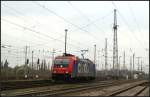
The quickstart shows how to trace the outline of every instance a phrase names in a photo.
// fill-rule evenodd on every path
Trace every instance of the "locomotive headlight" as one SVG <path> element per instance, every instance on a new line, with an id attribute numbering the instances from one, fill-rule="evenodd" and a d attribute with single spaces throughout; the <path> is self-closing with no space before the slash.
<path id="1" fill-rule="evenodd" d="M 65 72 L 68 73 L 68 71 Z"/>
<path id="2" fill-rule="evenodd" d="M 56 73 L 56 71 L 53 72 Z"/>

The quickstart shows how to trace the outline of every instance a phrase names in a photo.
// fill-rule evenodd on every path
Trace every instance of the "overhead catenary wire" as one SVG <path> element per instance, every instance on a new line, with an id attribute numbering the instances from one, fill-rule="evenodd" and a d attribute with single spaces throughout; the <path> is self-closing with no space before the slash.
<path id="1" fill-rule="evenodd" d="M 2 5 L 6 7 L 7 7 L 17 13 L 22 16 L 24 16 L 24 14 L 14 8 L 10 7 L 11 6 L 7 6 L 3 4 Z M 68 39 L 69 39 L 78 43 L 79 44 L 85 45 L 85 44 L 79 42 L 68 37 Z M 30 17 L 33 22 L 33 19 L 36 23 L 37 24 L 41 24 L 42 26 L 42 24 L 38 22 L 38 21 L 33 18 Z M 21 17 L 21 21 L 23 19 L 26 23 L 26 19 L 25 19 Z M 62 34 L 61 34 L 61 35 L 65 36 Z M 18 17 L 19 17 L 19 16 L 18 15 Z M 27 21 L 28 21 L 28 20 L 27 19 Z M 59 32 L 59 34 L 60 34 L 60 33 Z M 86 45 L 86 46 L 87 46 L 88 45 Z"/>
<path id="2" fill-rule="evenodd" d="M 64 41 L 57 39 L 45 34 L 30 28 L 22 26 L 22 25 L 12 22 L 8 20 L 2 18 L 2 20 L 10 23 L 19 27 L 26 29 L 30 31 L 41 35 L 53 40 L 60 41 L 58 42 L 64 43 Z M 81 48 L 72 44 L 68 43 L 68 44 L 74 46 L 72 47 Z"/>
<path id="3" fill-rule="evenodd" d="M 68 5 L 69 3 L 72 7 L 73 8 L 80 14 L 85 18 L 86 18 L 87 21 L 91 23 L 92 22 L 91 19 L 90 19 L 82 12 L 76 7 L 70 2 L 72 1 L 68 1 Z M 92 23 L 97 29 L 102 31 L 103 32 L 105 31 L 100 28 L 94 23 Z"/>
<path id="4" fill-rule="evenodd" d="M 132 8 L 128 2 L 128 6 L 130 7 L 128 7 L 130 11 L 134 21 L 137 27 L 137 28 L 141 34 L 141 31 L 140 24 L 138 23 L 134 13 Z M 141 35 L 142 37 L 142 34 Z M 144 42 L 144 41 L 143 40 L 143 42 Z"/>
<path id="5" fill-rule="evenodd" d="M 17 13 L 23 17 L 24 15 L 25 14 L 21 12 L 12 7 L 8 6 L 4 4 L 1 4 L 4 6 Z M 40 23 L 36 20 L 34 18 L 30 17 L 32 21 L 35 21 L 37 25 L 38 24 L 42 24 Z M 30 21 L 26 19 L 22 19 L 26 22 L 28 21 L 28 22 Z"/>
<path id="6" fill-rule="evenodd" d="M 25 22 L 27 22 L 27 20 L 13 13 L 13 12 L 8 11 L 6 12 L 10 14 L 11 12 L 11 15 L 15 16 L 15 18 L 18 18 Z M 2 4 L 2 6 L 6 7 L 6 6 Z M 12 8 L 11 10 L 13 11 Z M 7 8 L 8 8 L 8 7 L 7 6 Z M 10 9 L 10 8 L 9 7 L 9 9 Z"/>
<path id="7" fill-rule="evenodd" d="M 12 50 L 17 51 L 19 47 L 19 50 L 20 48 L 22 52 L 23 48 L 21 47 L 9 45 L 11 46 L 9 47 L 5 44 L 1 44 L 1 49 L 6 49 L 4 50 L 8 49 L 6 50 Z"/>
<path id="8" fill-rule="evenodd" d="M 110 11 L 110 12 L 103 16 L 94 20 L 83 26 L 80 28 L 84 28 L 83 29 L 88 27 L 92 25 L 93 24 L 94 24 L 99 21 L 102 20 L 104 20 L 105 19 L 113 13 L 113 11 Z M 74 30 L 73 32 L 77 30 L 79 29 Z M 110 37 L 112 36 L 110 35 L 109 35 Z M 111 32 L 110 34 L 112 34 Z M 109 39 L 109 38 L 108 37 L 108 39 Z M 109 44 L 108 43 L 108 45 L 109 45 Z M 111 47 L 111 46 L 110 45 L 110 47 Z"/>
<path id="9" fill-rule="evenodd" d="M 31 33 L 34 34 L 34 36 L 36 36 L 36 38 L 37 38 L 41 40 L 42 38 L 47 41 L 47 38 L 46 39 L 34 33 Z M 25 27 L 21 27 L 23 29 L 24 32 L 26 30 Z M 14 24 L 8 21 L 4 21 L 14 25 Z M 31 40 L 30 43 L 34 43 Z M 23 31 L 18 29 L 16 30 Z M 24 40 L 21 39 L 21 41 L 24 41 Z M 17 25 L 15 25 L 16 26 L 18 27 Z M 26 39 L 25 41 L 27 41 Z M 20 26 L 19 27 L 20 27 Z"/>
<path id="10" fill-rule="evenodd" d="M 10 46 L 12 47 L 11 44 Z M 11 50 L 12 50 L 12 49 L 11 48 Z M 9 49 L 9 51 L 10 51 L 10 50 Z"/>
<path id="11" fill-rule="evenodd" d="M 13 36 L 13 38 L 11 35 L 10 37 L 15 39 L 18 40 L 22 41 L 23 42 L 27 42 L 25 43 L 29 42 L 27 43 L 32 43 L 34 44 L 29 46 L 32 47 L 38 47 L 46 45 L 44 46 L 48 47 L 52 47 L 50 46 L 45 46 L 48 45 L 46 44 L 50 42 L 48 41 L 44 38 L 43 39 L 46 40 L 46 42 L 37 44 L 38 43 L 31 42 L 33 41 L 23 40 L 18 38 Z M 39 39 L 41 39 L 41 38 L 36 37 Z M 18 30 L 19 30 L 19 29 L 18 28 Z M 9 36 L 9 35 L 8 34 L 8 36 Z M 18 47 L 17 46 L 17 48 L 18 48 Z"/>
<path id="12" fill-rule="evenodd" d="M 47 41 L 43 43 L 43 42 L 42 43 L 38 43 L 38 44 L 36 42 L 30 41 L 29 40 L 24 40 L 17 37 L 11 36 L 8 35 L 9 37 L 14 38 L 15 40 L 19 40 L 26 43 L 33 43 L 33 45 L 30 45 L 31 47 L 40 47 L 40 46 L 44 46 L 47 45 L 47 43 L 49 43 L 49 41 Z M 46 46 L 46 47 L 51 47 L 51 46 Z M 38 39 L 41 39 L 41 38 L 38 38 Z M 44 38 L 45 41 L 45 38 Z M 18 29 L 19 30 L 19 29 Z M 6 35 L 7 35 L 7 34 Z"/>
<path id="13" fill-rule="evenodd" d="M 68 20 L 63 17 L 59 15 L 55 12 L 44 6 L 37 2 L 32 2 L 39 6 L 51 13 L 58 17 L 66 22 L 79 29 L 82 31 L 86 32 L 86 33 L 94 39 L 96 38 L 97 40 L 97 37 L 96 37 L 88 31 L 83 29 L 77 25 L 74 24 Z"/>
<path id="14" fill-rule="evenodd" d="M 20 41 L 23 42 L 27 43 L 31 43 L 34 44 L 29 46 L 34 46 L 38 45 L 39 46 L 43 46 L 41 45 L 49 42 L 43 42 L 45 43 L 38 44 L 35 42 L 27 40 L 24 40 L 14 36 L 9 35 L 5 33 L 4 34 L 8 37 L 10 37 L 10 39 L 14 40 L 16 44 L 16 39 L 18 43 L 18 39 L 20 43 Z M 18 30 L 20 31 L 19 28 Z M 3 32 L 2 31 L 2 33 L 3 33 Z M 12 38 L 13 38 L 14 39 L 12 39 Z M 41 38 L 40 37 L 40 39 L 41 39 Z"/>
<path id="15" fill-rule="evenodd" d="M 135 40 L 136 38 L 137 42 L 142 46 L 139 47 L 143 47 L 141 48 L 145 49 L 143 44 L 141 42 L 135 35 L 135 34 L 132 33 L 132 34 Z M 127 23 L 128 22 L 124 22 L 126 23 L 130 31 L 133 32 L 135 32 L 133 30 L 129 28 L 130 27 Z M 124 19 L 121 14 L 119 15 Z"/>
<path id="16" fill-rule="evenodd" d="M 3 49 L 1 52 L 4 54 L 17 54 L 15 55 L 20 54 L 24 54 L 24 51 L 20 51 L 18 48 L 17 52 L 15 49 L 15 51 L 12 49 L 8 49 L 10 50 Z M 44 49 L 43 48 L 44 52 L 39 52 L 42 53 L 48 53 L 46 54 L 54 53 L 52 51 L 48 51 Z M 35 55 L 39 53 L 38 51 L 31 49 L 31 50 L 35 52 Z M 31 53 L 29 52 L 28 52 L 29 54 Z M 58 51 L 57 50 L 57 52 L 58 52 Z"/>
<path id="17" fill-rule="evenodd" d="M 95 26 L 95 28 L 97 28 L 98 30 L 101 30 L 104 33 L 106 32 L 98 26 L 93 21 L 91 21 L 91 19 L 88 18 L 82 11 L 81 11 L 71 3 L 71 1 L 66 2 L 75 10 L 80 14 L 81 14 L 82 17 L 86 18 L 87 21 L 90 22 L 88 25 L 89 26 L 89 24 L 91 24 L 91 22 L 92 22 L 93 25 Z M 105 18 L 106 16 L 102 18 Z M 112 14 L 112 11 L 111 11 Z M 108 15 L 107 15 L 108 16 Z M 87 26 L 87 25 L 86 25 Z M 109 35 L 110 35 L 110 34 Z"/>
<path id="18" fill-rule="evenodd" d="M 104 20 L 105 19 L 113 13 L 113 11 L 110 11 L 110 12 L 103 16 L 94 20 L 80 28 L 85 28 L 91 25 L 96 23 L 97 22 L 101 20 Z"/>
<path id="19" fill-rule="evenodd" d="M 20 12 L 13 8 L 11 9 L 13 10 L 17 13 L 21 15 L 22 15 L 24 14 Z M 85 45 L 83 42 L 82 45 Z M 78 44 L 82 44 L 80 43 L 78 42 Z M 9 8 L 11 8 L 10 6 Z M 72 39 L 71 38 L 71 40 L 72 40 Z M 44 42 L 44 44 L 45 44 L 45 43 Z M 37 43 L 37 45 L 38 45 L 38 44 Z M 40 46 L 41 46 L 41 45 L 40 44 Z"/>
<path id="20" fill-rule="evenodd" d="M 37 49 L 39 49 L 38 47 Z"/>
<path id="21" fill-rule="evenodd" d="M 12 58 L 13 56 L 13 58 L 17 56 L 18 58 L 21 57 L 19 58 L 24 58 L 23 55 L 24 57 L 24 52 L 20 52 L 18 48 L 18 52 L 15 51 L 11 49 L 9 50 L 4 49 L 3 51 L 2 49 L 2 54 L 3 56 L 6 55 L 5 57 L 11 58 L 10 57 Z M 53 52 L 48 51 L 50 52 L 48 53 L 47 54 L 47 50 L 42 50 L 46 52 L 40 52 L 42 53 L 46 53 L 44 56 L 44 57 L 49 58 L 47 57 L 51 58 L 49 57 L 50 55 L 51 54 L 48 54 Z M 31 58 L 31 56 L 28 56 L 28 58 Z M 27 53 L 30 55 L 30 52 Z M 37 55 L 37 53 L 33 54 L 36 55 Z M 39 56 L 35 57 L 36 58 Z M 13 47 L 12 45 L 11 47 Z M 33 51 L 34 51 L 34 50 L 33 49 Z M 18 57 L 18 55 L 19 55 L 19 56 Z"/>

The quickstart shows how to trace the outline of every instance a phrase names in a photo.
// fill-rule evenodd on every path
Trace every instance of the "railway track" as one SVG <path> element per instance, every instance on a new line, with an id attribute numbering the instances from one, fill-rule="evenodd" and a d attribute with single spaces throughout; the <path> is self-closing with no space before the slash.
<path id="1" fill-rule="evenodd" d="M 51 86 L 61 84 L 66 84 L 69 82 L 59 81 L 55 82 L 51 80 L 18 80 L 16 81 L 2 81 L 1 84 L 1 88 L 0 86 L 1 90 L 1 91 L 10 90 L 20 89 L 29 88 L 38 87 L 47 86 Z M 81 83 L 83 82 L 79 82 L 77 83 Z M 73 81 L 72 83 L 74 83 Z"/>
<path id="2" fill-rule="evenodd" d="M 83 93 L 88 92 L 90 92 L 97 89 L 102 90 L 104 88 L 105 88 L 117 85 L 128 83 L 133 82 L 133 80 L 131 81 L 118 81 L 110 83 L 101 84 L 93 86 L 86 87 L 88 88 L 84 87 L 79 89 L 73 90 L 63 91 L 65 92 L 62 91 L 59 93 L 50 94 L 51 97 L 52 95 L 57 96 L 57 95 L 62 96 L 74 96 L 74 93 L 76 97 L 77 95 L 80 96 L 78 94 L 82 93 L 83 91 Z M 50 95 L 43 95 L 45 96 L 49 96 Z M 134 82 L 136 82 L 135 80 Z M 88 96 L 90 96 L 89 94 Z"/>
<path id="3" fill-rule="evenodd" d="M 2 94 L 2 96 L 5 95 L 3 96 L 7 95 L 10 96 L 8 95 L 12 96 L 10 95 L 15 96 L 16 94 L 15 95 L 16 91 L 18 95 L 27 93 L 27 94 L 33 92 L 38 91 L 49 90 L 54 89 L 54 91 L 56 87 L 59 88 L 64 87 L 77 85 L 75 86 L 79 85 L 83 84 L 82 85 L 94 83 L 100 82 L 96 80 L 92 80 L 94 81 L 88 81 L 72 82 L 61 82 L 63 81 L 59 82 L 48 82 L 48 86 L 47 83 L 42 83 L 40 82 L 41 83 L 36 83 L 36 85 L 35 87 L 32 83 L 31 85 L 32 81 L 28 81 L 29 85 L 27 86 L 25 86 L 27 83 L 25 83 L 26 81 L 13 81 L 15 82 L 10 81 L 8 82 L 12 84 L 10 85 L 11 84 L 7 85 L 7 87 L 9 87 L 12 89 L 2 90 L 1 96 Z M 20 83 L 24 83 L 26 84 L 23 85 L 20 85 Z M 105 81 L 101 81 L 102 82 L 107 82 Z M 44 84 L 46 85 L 47 86 L 42 85 Z M 112 80 L 111 80 L 109 81 L 114 81 Z"/>
<path id="4" fill-rule="evenodd" d="M 1 84 L 1 91 L 7 90 L 20 89 L 25 88 L 36 87 L 43 86 L 52 85 L 55 83 L 52 83 L 52 80 L 24 80 L 18 81 L 20 80 L 16 81 L 2 81 Z"/>
<path id="5" fill-rule="evenodd" d="M 75 87 L 62 89 L 54 91 L 43 91 L 39 93 L 33 94 L 35 96 L 55 96 L 62 95 L 68 93 L 76 92 L 90 89 L 95 88 L 101 86 L 105 86 L 107 84 L 108 85 L 112 85 L 112 82 L 107 82 L 105 83 L 101 83 L 97 84 L 96 82 L 96 84 L 86 85 Z"/>
<path id="6" fill-rule="evenodd" d="M 1 91 L 10 90 L 21 89 L 28 88 L 39 87 L 44 86 L 48 86 L 62 84 L 68 84 L 68 82 L 61 81 L 57 82 L 55 82 L 51 80 L 18 80 L 14 81 L 1 81 L 0 91 L 1 89 Z M 80 82 L 69 82 L 72 83 L 82 83 L 82 81 Z M 88 83 L 84 81 L 83 83 Z"/>
<path id="7" fill-rule="evenodd" d="M 97 88 L 101 88 L 115 85 L 125 83 L 133 82 L 133 80 L 127 81 L 128 80 L 121 81 L 123 80 L 119 81 L 116 81 L 117 80 L 113 81 L 104 81 L 97 83 L 99 82 L 95 83 L 92 83 L 88 84 L 90 83 L 79 84 L 81 85 L 77 84 L 71 85 L 68 87 L 64 86 L 61 88 L 52 89 L 52 87 L 50 87 L 46 89 L 42 89 L 42 90 L 40 89 L 36 91 L 32 91 L 34 89 L 31 89 L 31 91 L 26 92 L 25 91 L 21 93 L 17 94 L 17 92 L 15 95 L 15 93 L 12 95 L 8 95 L 11 96 L 46 96 L 59 95 L 63 95 L 67 93 L 77 92 L 85 90 L 93 89 Z"/>
<path id="8" fill-rule="evenodd" d="M 144 93 L 145 89 L 147 91 L 146 89 L 150 89 L 149 88 L 146 84 L 149 82 L 138 82 L 134 84 L 129 86 L 130 87 L 123 88 L 118 90 L 111 93 L 109 93 L 106 95 L 104 96 L 141 96 L 146 95 Z M 141 94 L 142 92 L 142 95 Z"/>

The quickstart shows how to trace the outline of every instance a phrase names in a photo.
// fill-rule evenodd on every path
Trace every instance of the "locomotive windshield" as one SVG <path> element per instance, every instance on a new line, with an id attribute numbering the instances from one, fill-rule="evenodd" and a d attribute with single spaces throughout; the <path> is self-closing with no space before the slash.
<path id="1" fill-rule="evenodd" d="M 55 67 L 67 67 L 69 63 L 69 60 L 67 59 L 55 59 L 54 64 Z"/>

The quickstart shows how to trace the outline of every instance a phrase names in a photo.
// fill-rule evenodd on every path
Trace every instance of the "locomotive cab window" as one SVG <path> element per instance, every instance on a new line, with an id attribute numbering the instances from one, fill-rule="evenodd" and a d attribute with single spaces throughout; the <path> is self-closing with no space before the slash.
<path id="1" fill-rule="evenodd" d="M 55 67 L 67 67 L 69 63 L 69 60 L 67 59 L 55 59 L 54 64 Z"/>

